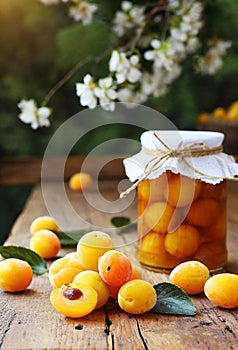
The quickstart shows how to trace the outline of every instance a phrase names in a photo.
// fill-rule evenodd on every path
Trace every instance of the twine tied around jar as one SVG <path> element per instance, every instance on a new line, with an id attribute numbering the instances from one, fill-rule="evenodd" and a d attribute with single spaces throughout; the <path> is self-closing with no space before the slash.
<path id="1" fill-rule="evenodd" d="M 168 159 L 173 158 L 177 158 L 182 159 L 185 164 L 195 172 L 202 176 L 210 177 L 214 179 L 221 178 L 206 174 L 193 167 L 185 158 L 188 157 L 199 157 L 208 156 L 216 154 L 221 153 L 223 149 L 222 146 L 214 147 L 211 148 L 206 146 L 204 142 L 196 142 L 180 147 L 173 149 L 168 146 L 154 131 L 153 136 L 164 146 L 166 150 L 152 150 L 147 148 L 143 146 L 142 149 L 145 153 L 156 156 L 145 164 L 144 172 L 144 176 L 136 181 L 135 183 L 126 190 L 120 194 L 120 198 L 127 196 L 132 190 L 136 189 L 140 182 L 148 178 L 150 174 L 158 170 Z M 230 178 L 234 180 L 238 180 L 238 178 Z M 150 168 L 150 166 L 154 161 L 154 163 Z"/>

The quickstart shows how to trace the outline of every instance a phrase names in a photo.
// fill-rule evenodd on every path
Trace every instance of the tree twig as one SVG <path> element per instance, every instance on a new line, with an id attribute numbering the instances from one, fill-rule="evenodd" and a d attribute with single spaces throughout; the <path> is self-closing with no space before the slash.
<path id="1" fill-rule="evenodd" d="M 53 96 L 63 85 L 69 81 L 78 70 L 90 62 L 94 61 L 97 63 L 99 62 L 108 55 L 111 50 L 112 49 L 107 49 L 107 50 L 97 57 L 91 56 L 86 57 L 75 65 L 71 70 L 67 72 L 65 76 L 54 85 L 47 94 L 44 99 L 44 103 L 47 104 Z"/>
<path id="2" fill-rule="evenodd" d="M 75 65 L 66 75 L 53 86 L 47 94 L 44 99 L 44 103 L 47 104 L 58 90 L 66 83 L 70 80 L 77 71 L 88 63 L 93 61 L 97 63 L 99 62 L 108 55 L 108 53 L 113 49 L 109 49 L 105 51 L 102 54 L 97 57 L 91 56 L 86 57 Z M 134 50 L 137 43 L 143 34 L 149 22 L 161 11 L 163 11 L 167 10 L 168 6 L 168 0 L 159 0 L 157 4 L 153 4 L 153 8 L 147 13 L 147 19 L 144 25 L 138 33 L 134 40 L 132 42 L 128 43 L 124 49 L 128 47 L 130 43 L 131 48 L 130 52 Z"/>
<path id="3" fill-rule="evenodd" d="M 123 51 L 125 51 L 129 48 L 128 47 L 130 48 L 129 52 L 133 52 L 139 40 L 140 40 L 144 33 L 147 29 L 149 25 L 152 20 L 159 12 L 166 11 L 168 10 L 168 0 L 159 0 L 158 3 L 147 3 L 146 6 L 148 7 L 152 7 L 152 9 L 148 12 L 146 16 L 146 20 L 144 24 L 140 29 L 137 34 L 135 38 L 125 45 Z"/>
<path id="4" fill-rule="evenodd" d="M 152 9 L 147 15 L 147 20 L 151 20 L 154 17 L 160 12 L 162 11 L 166 11 L 168 8 L 168 0 L 161 0 L 163 1 L 159 1 L 157 5 L 155 5 Z"/>

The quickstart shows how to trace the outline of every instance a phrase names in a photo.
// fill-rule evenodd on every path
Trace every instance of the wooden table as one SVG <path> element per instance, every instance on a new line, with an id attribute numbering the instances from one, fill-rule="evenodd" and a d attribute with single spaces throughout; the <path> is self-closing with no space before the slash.
<path id="1" fill-rule="evenodd" d="M 197 308 L 197 314 L 193 316 L 178 316 L 149 313 L 137 316 L 129 315 L 121 311 L 116 303 L 111 299 L 106 307 L 95 311 L 89 315 L 80 319 L 67 319 L 55 311 L 48 300 L 51 289 L 47 274 L 40 276 L 35 276 L 30 287 L 23 292 L 15 294 L 0 292 L 0 311 L 1 315 L 0 328 L 0 346 L 1 350 L 72 349 L 101 349 L 128 349 L 139 350 L 143 349 L 190 350 L 214 349 L 219 350 L 238 349 L 238 318 L 237 309 L 229 310 L 223 310 L 213 305 L 202 295 L 191 297 Z M 102 227 L 110 227 L 110 218 L 113 214 L 102 213 L 91 206 L 86 205 L 83 195 L 69 190 L 66 183 L 66 192 L 73 207 L 88 224 L 83 223 L 80 219 L 71 216 L 71 210 L 60 197 L 59 183 L 49 182 L 47 186 L 47 208 L 54 206 L 56 215 L 62 229 L 67 230 L 89 225 L 89 229 L 93 229 L 93 223 Z M 11 235 L 6 243 L 29 246 L 29 226 L 34 218 L 48 213 L 42 195 L 40 185 L 36 185 L 24 209 L 12 229 Z M 237 214 L 238 200 L 238 183 L 228 183 L 228 238 L 229 260 L 225 270 L 234 273 L 238 273 L 238 218 Z M 120 250 L 128 254 L 133 262 L 139 266 L 135 258 L 136 232 L 128 232 L 120 235 L 112 228 L 110 232 Z M 103 181 L 100 186 L 102 194 L 109 200 L 114 200 L 118 197 L 116 181 Z M 140 267 L 143 278 L 155 284 L 164 281 L 168 280 L 168 275 L 147 271 Z M 134 220 L 136 216 L 136 202 L 135 199 L 128 209 L 119 214 L 128 215 Z M 98 195 L 92 190 L 90 197 L 94 203 L 98 203 Z M 70 249 L 62 249 L 59 255 L 63 256 Z"/>

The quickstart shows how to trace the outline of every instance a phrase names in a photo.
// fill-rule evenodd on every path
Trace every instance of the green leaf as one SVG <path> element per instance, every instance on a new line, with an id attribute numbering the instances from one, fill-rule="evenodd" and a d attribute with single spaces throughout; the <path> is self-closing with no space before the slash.
<path id="1" fill-rule="evenodd" d="M 111 219 L 111 223 L 114 227 L 118 228 L 122 227 L 127 226 L 129 225 L 131 221 L 130 218 L 122 216 L 116 216 L 118 217 L 114 217 Z"/>
<path id="2" fill-rule="evenodd" d="M 34 274 L 39 275 L 41 275 L 47 272 L 47 268 L 45 260 L 36 253 L 32 251 L 33 250 L 24 247 L 18 246 L 0 246 L 0 254 L 1 254 L 3 258 L 7 259 L 8 258 L 15 258 L 23 260 L 28 262 L 32 269 Z"/>
<path id="3" fill-rule="evenodd" d="M 127 232 L 131 230 L 136 230 L 137 226 L 137 222 L 131 222 L 130 218 L 122 216 L 117 216 L 119 217 L 113 217 L 111 220 L 111 224 L 115 227 L 117 228 L 117 233 L 123 233 Z"/>
<path id="4" fill-rule="evenodd" d="M 183 315 L 196 315 L 196 309 L 190 298 L 182 289 L 171 283 L 167 282 L 163 282 L 158 284 L 154 286 L 157 294 L 157 300 L 156 304 L 151 311 L 158 313 L 166 314 Z"/>
<path id="5" fill-rule="evenodd" d="M 89 231 L 87 230 L 79 230 L 75 231 L 68 231 L 62 232 L 64 231 L 56 232 L 54 233 L 58 236 L 59 240 L 60 238 L 61 246 L 76 246 L 81 237 Z"/>

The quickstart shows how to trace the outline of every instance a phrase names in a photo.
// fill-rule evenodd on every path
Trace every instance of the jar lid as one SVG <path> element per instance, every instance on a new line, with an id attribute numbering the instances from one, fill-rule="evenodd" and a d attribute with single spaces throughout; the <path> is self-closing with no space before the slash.
<path id="1" fill-rule="evenodd" d="M 180 130 L 182 131 L 174 130 L 153 130 L 142 133 L 140 140 L 141 140 L 141 145 L 147 148 L 154 150 L 167 150 L 159 140 L 160 139 L 168 146 L 173 149 L 184 146 L 190 145 L 195 142 L 202 142 L 208 147 L 216 147 L 221 146 L 224 139 L 224 134 L 220 132 L 202 131 L 194 131 Z"/>
<path id="2" fill-rule="evenodd" d="M 199 179 L 211 184 L 216 184 L 220 182 L 225 178 L 232 178 L 238 174 L 238 165 L 233 157 L 222 152 L 221 146 L 224 138 L 224 134 L 217 132 L 204 131 L 153 130 L 144 132 L 141 136 L 141 151 L 133 156 L 123 160 L 125 168 L 126 174 L 132 182 L 146 178 L 153 179 L 158 177 L 167 170 L 195 179 Z"/>

